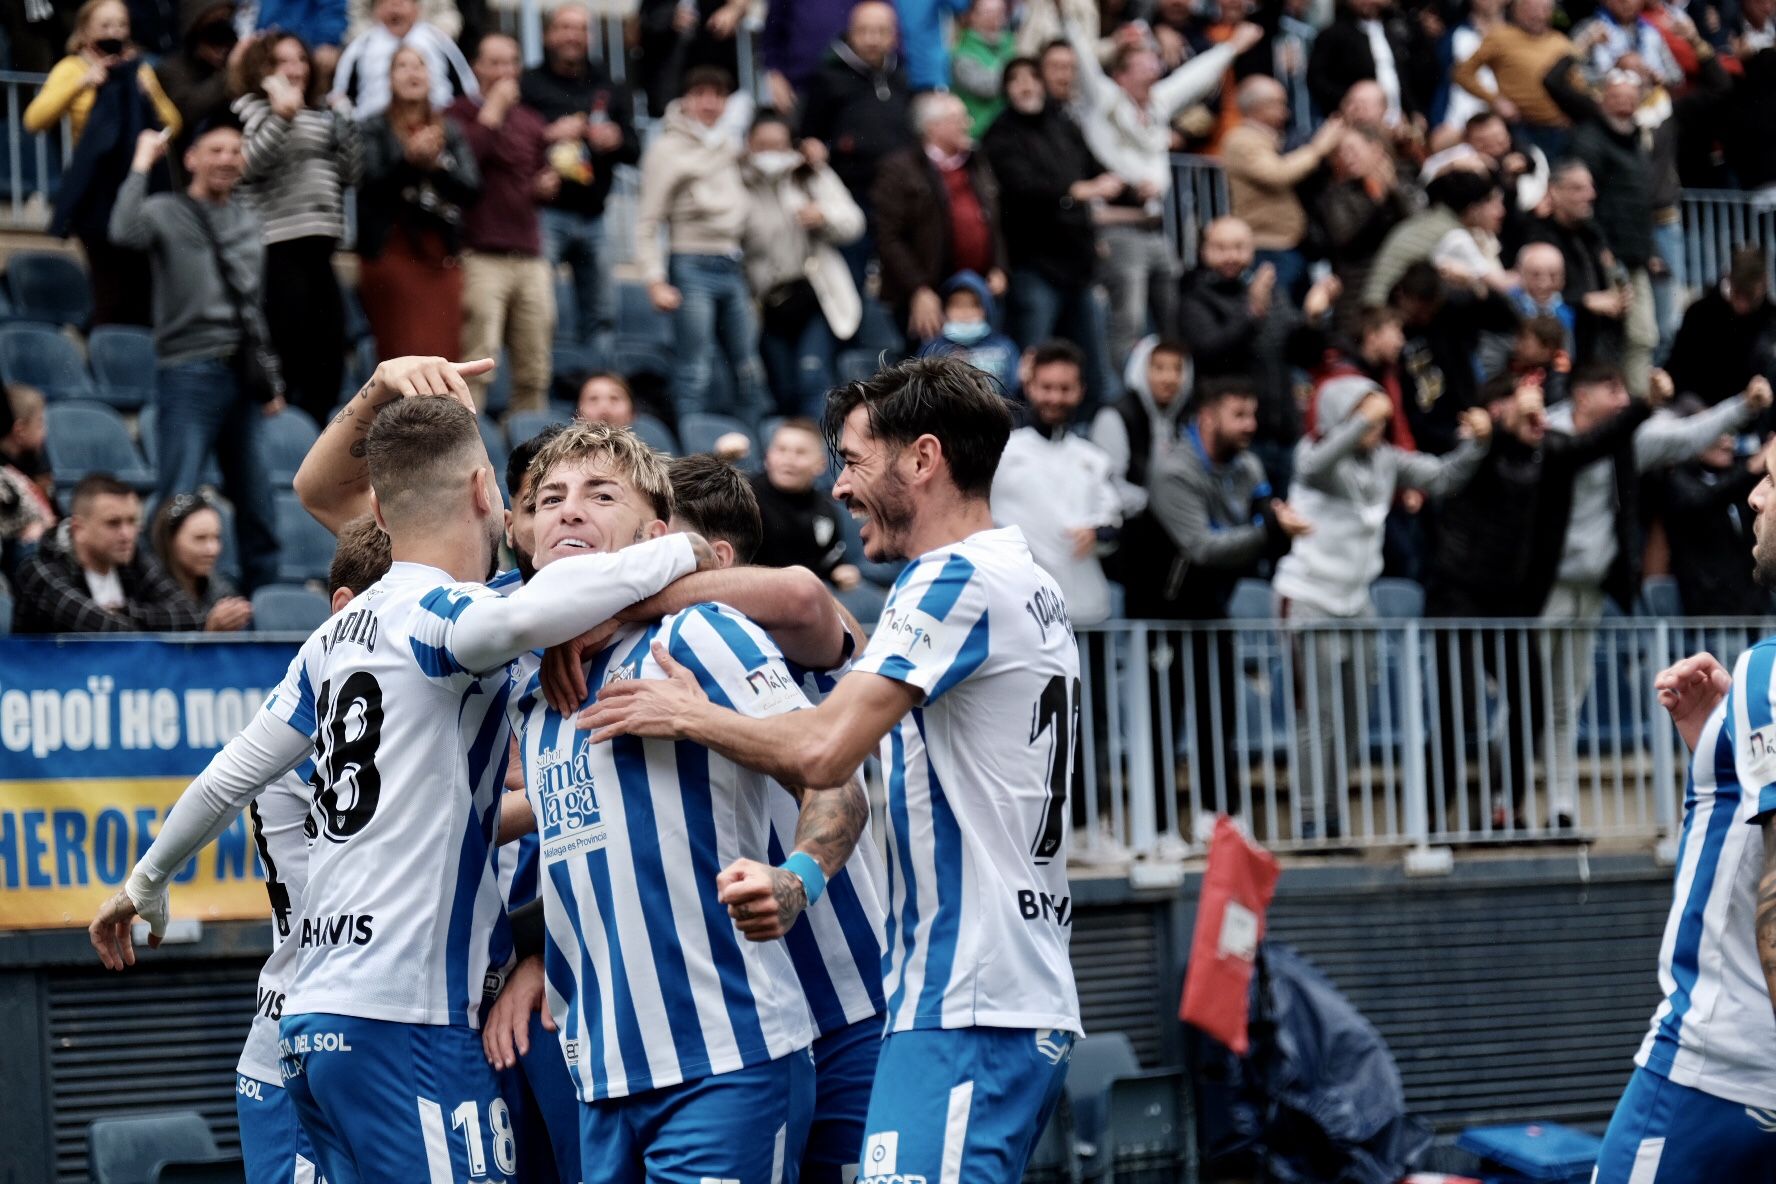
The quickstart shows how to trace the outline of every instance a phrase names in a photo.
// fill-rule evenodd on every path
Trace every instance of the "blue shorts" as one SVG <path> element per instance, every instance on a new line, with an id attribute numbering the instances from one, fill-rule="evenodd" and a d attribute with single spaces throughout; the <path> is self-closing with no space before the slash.
<path id="1" fill-rule="evenodd" d="M 585 1103 L 581 1110 L 581 1151 L 586 1184 L 702 1184 L 711 1180 L 729 1184 L 795 1184 L 814 1106 L 815 1070 L 809 1051 L 802 1049 L 768 1063 L 621 1098 Z"/>
<path id="2" fill-rule="evenodd" d="M 544 1029 L 539 1015 L 532 1015 L 530 1029 L 530 1052 L 521 1056 L 517 1065 L 498 1073 L 499 1084 L 510 1111 L 518 1145 L 518 1184 L 579 1184 L 582 1177 L 580 1158 L 580 1099 L 566 1065 L 558 1035 Z"/>
<path id="3" fill-rule="evenodd" d="M 366 1184 L 476 1180 L 476 1184 L 510 1184 L 516 1173 L 516 1147 L 510 1113 L 483 1053 L 479 1033 L 466 1027 L 406 1024 L 327 1014 L 286 1015 L 279 1024 L 286 1087 L 329 1184 Z"/>
<path id="4" fill-rule="evenodd" d="M 1056 1108 L 1064 1084 L 1074 1036 L 1057 1030 L 979 1028 L 891 1032 L 884 1040 L 867 1119 L 863 1161 L 856 1184 L 888 1184 L 921 1177 L 934 1184 L 964 1181 L 968 1184 L 1018 1184 L 1035 1143 Z"/>
<path id="5" fill-rule="evenodd" d="M 885 1027 L 884 1016 L 877 1015 L 818 1038 L 812 1046 L 816 1077 L 816 1094 L 813 1118 L 801 1164 L 801 1184 L 844 1184 L 856 1176 L 864 1139 L 864 1129 Z"/>
<path id="6" fill-rule="evenodd" d="M 316 1156 L 301 1127 L 287 1090 L 280 1084 L 263 1082 L 251 1077 L 237 1075 L 236 1103 L 243 1159 L 247 1184 L 319 1184 L 322 1178 L 318 1173 Z"/>
<path id="7" fill-rule="evenodd" d="M 1671 1081 L 1647 1069 L 1637 1067 L 1611 1119 L 1593 1176 L 1593 1184 L 1681 1184 L 1703 1180 L 1731 1181 L 1735 1184 L 1776 1184 L 1776 1112 L 1751 1108 Z"/>

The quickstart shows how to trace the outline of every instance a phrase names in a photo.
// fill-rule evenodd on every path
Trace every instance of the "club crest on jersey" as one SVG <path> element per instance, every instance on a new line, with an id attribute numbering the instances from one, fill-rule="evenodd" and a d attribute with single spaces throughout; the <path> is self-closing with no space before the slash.
<path id="1" fill-rule="evenodd" d="M 540 804 L 539 835 L 544 859 L 554 861 L 604 846 L 606 839 L 592 767 L 590 746 L 581 742 L 574 751 L 558 747 L 541 753 L 535 785 Z"/>

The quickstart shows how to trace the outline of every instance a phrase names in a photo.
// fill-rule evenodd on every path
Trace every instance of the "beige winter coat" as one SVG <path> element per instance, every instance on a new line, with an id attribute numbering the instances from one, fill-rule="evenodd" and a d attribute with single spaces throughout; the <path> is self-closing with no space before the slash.
<path id="1" fill-rule="evenodd" d="M 825 319 L 838 339 L 845 340 L 854 335 L 861 321 L 861 301 L 849 268 L 837 247 L 856 241 L 865 229 L 865 217 L 841 180 L 828 166 L 802 167 L 772 181 L 747 165 L 742 170 L 747 192 L 747 212 L 743 241 L 748 279 L 754 295 L 760 296 L 778 285 L 804 276 L 810 281 Z M 800 211 L 811 203 L 825 215 L 822 227 L 810 233 L 796 221 Z"/>
<path id="2" fill-rule="evenodd" d="M 684 114 L 676 101 L 668 106 L 662 129 L 641 159 L 641 179 L 636 228 L 636 261 L 648 282 L 667 279 L 666 257 L 660 248 L 659 229 L 665 223 L 671 254 L 738 255 L 748 202 L 740 168 L 741 149 L 725 127 L 705 128 Z"/>

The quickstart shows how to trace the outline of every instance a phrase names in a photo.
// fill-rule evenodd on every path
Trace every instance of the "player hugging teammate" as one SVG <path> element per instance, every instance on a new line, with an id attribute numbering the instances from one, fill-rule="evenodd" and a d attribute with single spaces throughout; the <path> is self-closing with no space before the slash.
<path id="1" fill-rule="evenodd" d="M 833 492 L 858 518 L 870 558 L 909 560 L 868 643 L 810 573 L 744 567 L 759 538 L 758 510 L 743 479 L 706 457 L 668 463 L 626 430 L 575 424 L 537 443 L 505 513 L 462 381 L 489 364 L 403 358 L 385 364 L 315 445 L 297 484 L 312 512 L 335 530 L 368 511 L 389 540 L 393 564 L 379 581 L 346 590 L 265 707 L 189 788 L 125 887 L 92 923 L 106 965 L 133 963 L 127 922 L 139 912 L 159 935 L 171 873 L 268 785 L 311 757 L 307 843 L 283 845 L 306 878 L 294 923 L 371 918 L 364 940 L 304 943 L 282 968 L 281 1073 L 296 1120 L 242 1127 L 254 1183 L 323 1177 L 333 1184 L 521 1180 L 766 1184 L 797 1180 L 1015 1183 L 1058 1098 L 1080 1019 L 1068 956 L 1066 795 L 1077 750 L 1079 662 L 1060 596 L 1015 529 L 994 529 L 986 501 L 1011 418 L 991 380 L 953 359 L 910 361 L 832 393 L 825 428 L 844 465 Z M 878 856 L 857 771 L 878 748 L 888 781 L 886 862 Z M 490 577 L 502 529 L 529 576 Z"/>

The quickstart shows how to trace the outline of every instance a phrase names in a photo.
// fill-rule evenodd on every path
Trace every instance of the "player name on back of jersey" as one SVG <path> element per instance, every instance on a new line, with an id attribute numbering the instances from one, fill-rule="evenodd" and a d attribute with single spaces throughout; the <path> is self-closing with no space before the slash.
<path id="1" fill-rule="evenodd" d="M 339 644 L 352 644 L 361 645 L 369 652 L 374 653 L 378 636 L 378 624 L 375 610 L 370 607 L 361 607 L 344 614 L 336 619 L 331 630 L 321 638 L 322 650 L 330 655 Z"/>
<path id="2" fill-rule="evenodd" d="M 603 847 L 609 838 L 602 817 L 593 773 L 590 745 L 569 743 L 561 747 L 545 750 L 539 755 L 536 791 L 542 806 L 539 828 L 542 855 L 546 862 L 554 862 Z"/>
<path id="3" fill-rule="evenodd" d="M 1037 625 L 1043 641 L 1047 642 L 1049 630 L 1057 626 L 1065 630 L 1071 630 L 1070 621 L 1064 599 L 1056 589 L 1042 584 L 1026 603 L 1025 608 Z"/>

